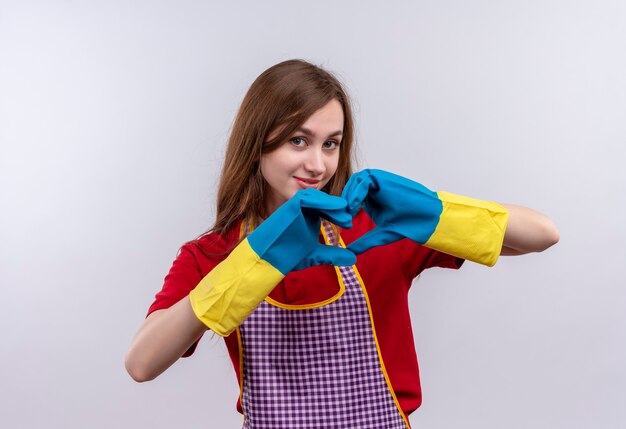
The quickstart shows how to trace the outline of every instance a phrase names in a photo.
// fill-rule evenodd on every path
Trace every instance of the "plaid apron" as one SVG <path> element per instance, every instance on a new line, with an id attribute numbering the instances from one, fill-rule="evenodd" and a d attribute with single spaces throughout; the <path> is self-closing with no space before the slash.
<path id="1" fill-rule="evenodd" d="M 239 328 L 242 363 L 241 403 L 244 415 L 244 428 L 255 429 L 351 428 L 383 429 L 408 428 L 408 421 L 400 409 L 386 380 L 376 343 L 366 296 L 353 267 L 340 267 L 338 277 L 345 287 L 343 294 L 336 300 L 315 308 L 284 309 L 264 300 Z M 324 220 L 323 225 L 327 243 L 337 245 L 339 240 L 333 227 Z"/>

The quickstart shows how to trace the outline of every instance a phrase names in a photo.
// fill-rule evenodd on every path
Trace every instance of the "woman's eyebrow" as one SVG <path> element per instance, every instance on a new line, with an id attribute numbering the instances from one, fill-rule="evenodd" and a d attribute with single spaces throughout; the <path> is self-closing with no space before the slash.
<path id="1" fill-rule="evenodd" d="M 298 131 L 309 136 L 314 136 L 316 135 L 312 131 L 307 128 L 303 127 L 299 127 L 296 131 Z M 328 137 L 342 136 L 343 135 L 343 131 L 341 130 L 337 130 L 336 132 L 330 133 Z"/>

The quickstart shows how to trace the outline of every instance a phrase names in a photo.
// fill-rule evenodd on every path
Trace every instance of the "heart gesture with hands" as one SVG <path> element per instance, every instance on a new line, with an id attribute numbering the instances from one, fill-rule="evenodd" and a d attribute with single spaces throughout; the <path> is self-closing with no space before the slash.
<path id="1" fill-rule="evenodd" d="M 494 264 L 499 256 L 508 218 L 508 212 L 498 204 L 442 192 L 433 192 L 422 185 L 397 175 L 380 170 L 364 170 L 351 176 L 339 198 L 311 188 L 299 191 L 273 213 L 234 249 L 227 258 L 206 275 L 189 295 L 192 308 L 197 317 L 209 328 L 220 335 L 229 335 L 289 272 L 321 264 L 344 266 L 356 264 L 356 256 L 372 248 L 407 238 L 427 247 L 490 266 Z M 377 227 L 349 245 L 347 249 L 318 243 L 322 217 L 344 228 L 351 227 L 352 219 L 362 207 L 370 216 Z"/>

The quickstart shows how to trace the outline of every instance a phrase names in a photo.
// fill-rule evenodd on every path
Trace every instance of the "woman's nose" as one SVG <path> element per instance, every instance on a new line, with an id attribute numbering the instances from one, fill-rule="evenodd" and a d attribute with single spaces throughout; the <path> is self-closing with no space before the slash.
<path id="1" fill-rule="evenodd" d="M 322 151 L 315 148 L 311 148 L 311 150 L 307 151 L 307 155 L 305 160 L 304 167 L 306 170 L 314 176 L 322 175 L 325 171 L 324 155 Z"/>

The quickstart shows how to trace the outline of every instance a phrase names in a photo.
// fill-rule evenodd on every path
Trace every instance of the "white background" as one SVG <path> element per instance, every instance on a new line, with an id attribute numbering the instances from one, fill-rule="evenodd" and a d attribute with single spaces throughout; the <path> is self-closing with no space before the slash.
<path id="1" fill-rule="evenodd" d="M 626 428 L 626 287 L 617 270 L 625 264 L 626 3 L 620 0 L 574 1 L 410 1 L 402 2 L 262 1 L 16 1 L 0 1 L 0 265 L 1 306 L 0 425 L 7 428 L 237 428 L 242 420 L 234 409 L 238 387 L 222 340 L 206 335 L 194 357 L 180 361 L 155 381 L 138 385 L 126 374 L 122 359 L 180 245 L 209 228 L 214 220 L 214 194 L 228 131 L 243 95 L 256 76 L 271 65 L 288 58 L 304 58 L 338 73 L 354 99 L 360 167 L 382 168 L 416 179 L 430 188 L 532 207 L 550 215 L 561 231 L 561 243 L 541 254 L 504 258 L 491 270 L 468 262 L 459 272 L 432 269 L 415 282 L 411 296 L 412 315 L 422 373 L 424 404 L 411 418 L 414 428 Z"/>

